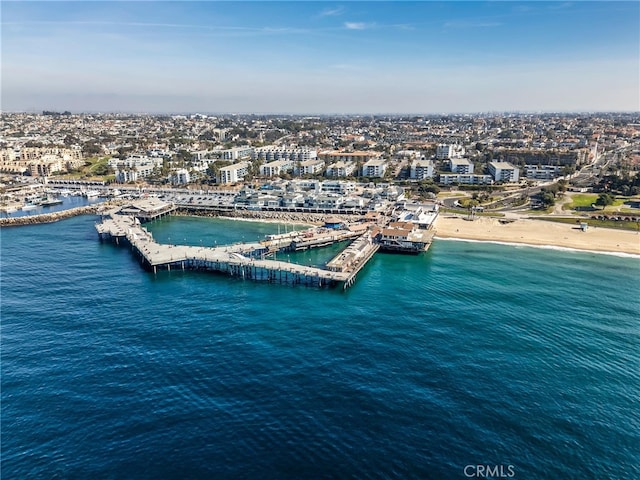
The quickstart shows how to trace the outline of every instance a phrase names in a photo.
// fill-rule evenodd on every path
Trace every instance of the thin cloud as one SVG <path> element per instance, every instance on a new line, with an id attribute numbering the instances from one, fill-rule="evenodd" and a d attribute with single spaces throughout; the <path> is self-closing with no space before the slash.
<path id="1" fill-rule="evenodd" d="M 338 7 L 332 9 L 330 8 L 325 9 L 317 15 L 320 17 L 335 16 L 343 15 L 342 14 L 344 13 L 345 9 L 342 5 Z"/>
<path id="2" fill-rule="evenodd" d="M 345 28 L 349 29 L 350 30 L 364 30 L 371 27 L 373 25 L 362 22 L 345 22 L 344 24 Z"/>

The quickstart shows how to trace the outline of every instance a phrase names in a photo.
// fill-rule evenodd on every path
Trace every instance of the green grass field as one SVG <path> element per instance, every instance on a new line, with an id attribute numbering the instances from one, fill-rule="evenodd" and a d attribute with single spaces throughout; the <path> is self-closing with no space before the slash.
<path id="1" fill-rule="evenodd" d="M 583 208 L 583 209 L 591 207 L 593 205 L 599 196 L 595 194 L 576 194 L 572 196 L 572 203 L 566 203 L 563 207 L 564 210 L 574 210 L 578 208 Z"/>
<path id="2" fill-rule="evenodd" d="M 563 210 L 574 210 L 593 211 L 602 209 L 602 207 L 597 206 L 593 209 L 592 207 L 598 199 L 598 194 L 577 194 L 572 196 L 572 202 L 563 205 Z M 616 197 L 612 205 L 605 207 L 603 211 L 617 210 L 617 208 L 623 205 L 631 197 Z"/>
<path id="3" fill-rule="evenodd" d="M 77 170 L 69 173 L 61 173 L 57 178 L 65 179 L 82 180 L 105 181 L 114 181 L 116 176 L 112 173 L 104 174 L 101 172 L 107 172 L 109 156 L 100 158 L 96 157 L 91 157 L 86 159 L 85 160 L 85 165 Z"/>

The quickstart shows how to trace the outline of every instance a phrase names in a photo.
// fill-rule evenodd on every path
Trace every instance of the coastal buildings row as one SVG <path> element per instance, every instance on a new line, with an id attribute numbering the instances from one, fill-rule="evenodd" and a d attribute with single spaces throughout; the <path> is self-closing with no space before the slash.
<path id="1" fill-rule="evenodd" d="M 630 144 L 638 134 L 638 114 L 485 114 L 473 115 L 351 116 L 332 117 L 260 115 L 156 115 L 92 114 L 44 115 L 20 113 L 3 113 L 0 124 L 0 141 L 6 141 L 11 148 L 37 142 L 53 145 L 97 145 L 94 151 L 104 155 L 112 155 L 130 147 L 137 151 L 155 150 L 165 155 L 183 149 L 193 152 L 197 160 L 217 150 L 226 161 L 240 160 L 247 146 L 261 147 L 273 143 L 277 149 L 284 138 L 298 148 L 307 148 L 319 151 L 345 148 L 355 151 L 425 148 L 438 159 L 465 155 L 473 157 L 476 151 L 488 149 L 497 154 L 499 149 L 537 152 L 558 151 L 588 151 L 617 148 Z M 521 166 L 518 162 L 505 157 L 500 159 Z"/>
<path id="2" fill-rule="evenodd" d="M 424 180 L 433 179 L 442 183 L 486 183 L 488 174 L 493 182 L 514 182 L 515 172 L 493 166 L 489 162 L 506 162 L 519 169 L 517 177 L 543 181 L 567 175 L 599 157 L 605 151 L 628 148 L 618 160 L 626 170 L 636 171 L 640 163 L 640 118 L 635 114 L 517 114 L 321 117 L 315 116 L 235 115 L 87 115 L 53 115 L 48 111 L 46 115 L 2 113 L 0 125 L 1 170 L 16 174 L 43 176 L 67 172 L 83 166 L 81 161 L 60 153 L 62 149 L 76 150 L 86 158 L 109 157 L 120 160 L 107 172 L 123 183 L 144 181 L 150 178 L 157 183 L 183 184 L 198 181 L 236 183 L 245 177 L 303 176 L 320 175 L 337 179 L 352 176 Z M 218 174 L 218 169 L 250 161 L 246 174 Z M 127 157 L 148 157 L 146 162 L 127 163 Z M 161 159 L 163 163 L 160 176 L 157 169 Z"/>
<path id="3" fill-rule="evenodd" d="M 511 182 L 518 182 L 520 178 L 520 169 L 507 162 L 488 162 L 488 175 L 473 175 L 474 165 L 468 158 L 448 159 L 450 173 L 437 173 L 434 160 L 419 159 L 413 160 L 410 166 L 410 179 L 419 180 L 432 179 L 438 176 L 440 182 L 444 184 L 458 183 L 479 184 L 498 182 L 504 183 Z M 274 177 L 290 171 L 300 175 L 309 174 L 320 174 L 324 169 L 323 161 L 311 160 L 304 162 L 297 166 L 289 160 L 276 160 L 260 166 L 260 176 L 265 177 Z M 249 171 L 250 163 L 246 161 L 220 168 L 219 177 L 220 183 L 234 183 L 241 182 Z M 347 161 L 338 161 L 326 167 L 325 176 L 335 178 L 343 178 L 353 176 L 359 166 L 355 162 Z M 360 168 L 360 176 L 374 178 L 384 177 L 390 164 L 387 160 L 379 158 L 367 161 Z M 546 172 L 558 172 L 558 169 L 551 169 Z"/>
<path id="4" fill-rule="evenodd" d="M 0 149 L 0 171 L 17 174 L 28 174 L 32 176 L 48 176 L 58 172 L 68 172 L 78 168 L 84 165 L 82 150 L 78 148 L 40 147 L 26 147 L 17 149 L 11 148 Z"/>

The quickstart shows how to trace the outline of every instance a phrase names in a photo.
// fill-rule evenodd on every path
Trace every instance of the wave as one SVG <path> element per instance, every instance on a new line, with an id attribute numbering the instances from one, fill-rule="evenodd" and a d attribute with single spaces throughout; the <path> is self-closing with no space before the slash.
<path id="1" fill-rule="evenodd" d="M 564 251 L 574 253 L 588 253 L 628 258 L 640 259 L 640 255 L 623 252 L 604 251 L 583 249 L 568 247 L 549 245 L 543 245 L 515 242 L 511 242 L 491 240 L 485 240 L 467 239 L 451 237 L 438 237 L 436 234 L 435 239 L 442 241 L 454 241 L 474 243 L 485 243 L 494 244 L 517 247 L 526 247 L 550 250 Z"/>

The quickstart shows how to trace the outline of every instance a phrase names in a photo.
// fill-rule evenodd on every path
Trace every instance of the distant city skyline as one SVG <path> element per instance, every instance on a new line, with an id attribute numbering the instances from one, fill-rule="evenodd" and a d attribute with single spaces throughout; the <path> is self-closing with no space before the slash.
<path id="1" fill-rule="evenodd" d="M 455 113 L 501 111 L 541 112 L 640 111 L 640 2 L 331 2 L 22 2 L 2 1 L 2 76 L 1 107 L 3 111 L 68 110 L 72 112 L 352 114 Z"/>

